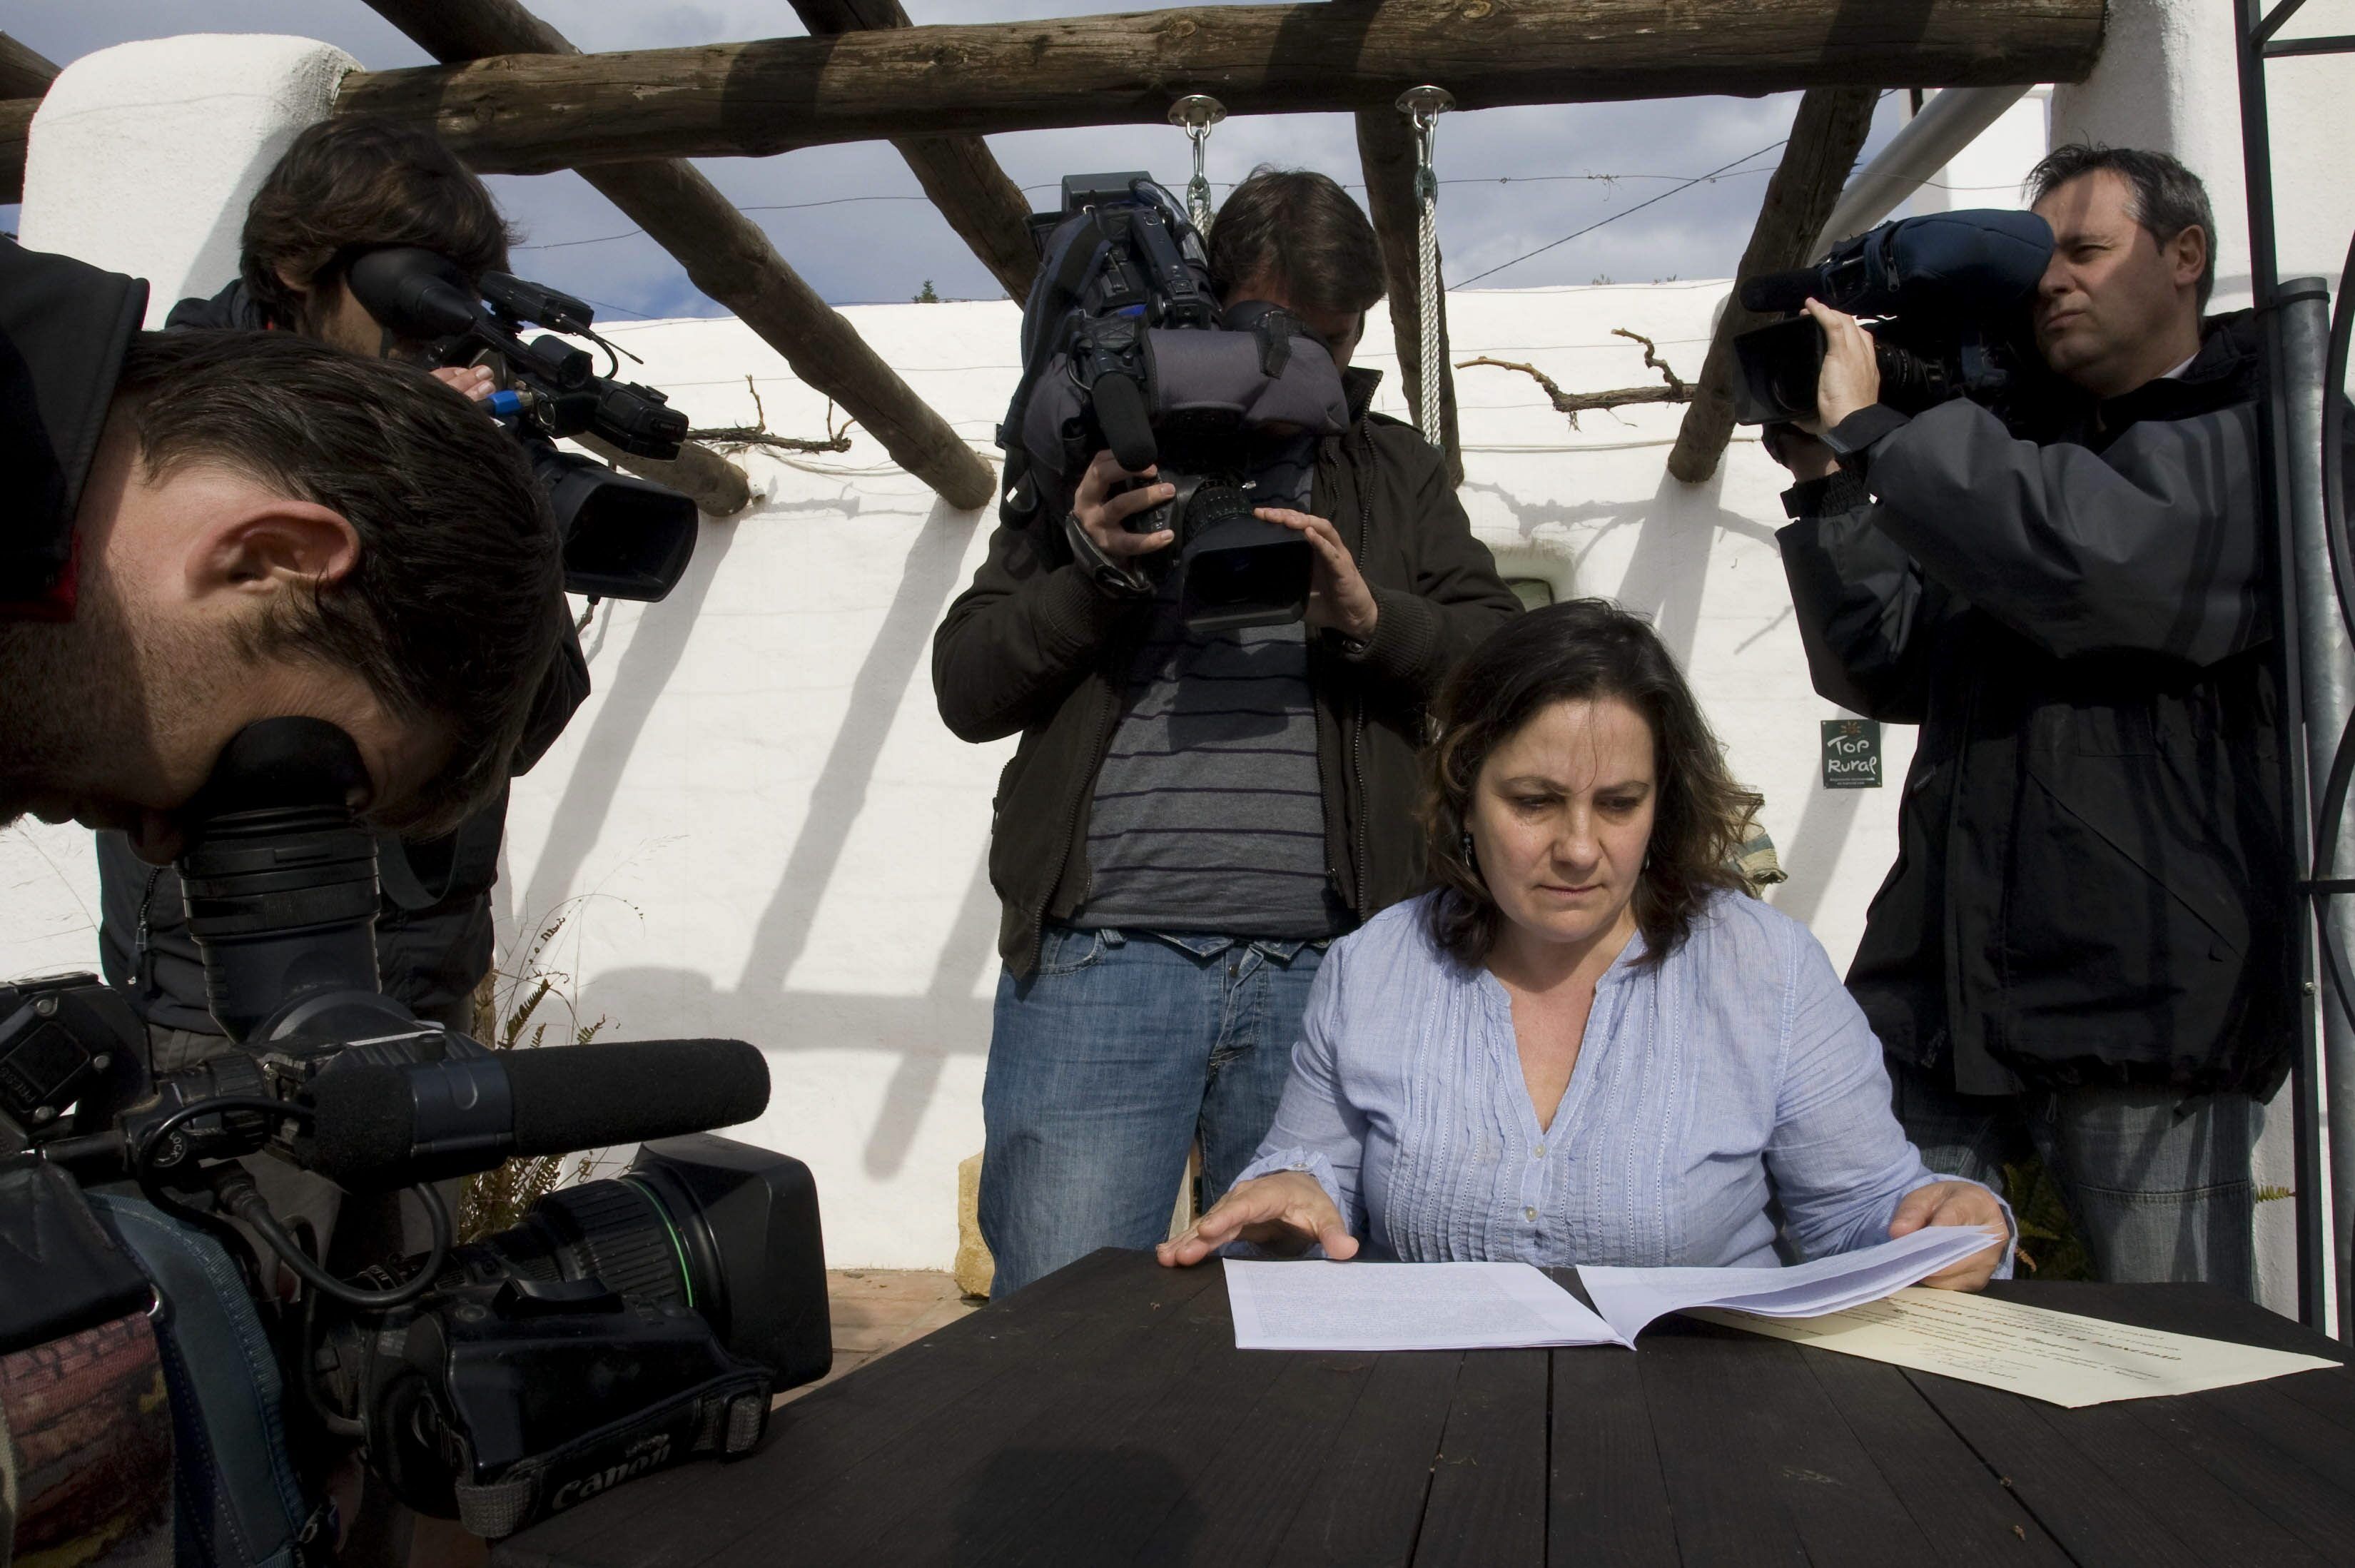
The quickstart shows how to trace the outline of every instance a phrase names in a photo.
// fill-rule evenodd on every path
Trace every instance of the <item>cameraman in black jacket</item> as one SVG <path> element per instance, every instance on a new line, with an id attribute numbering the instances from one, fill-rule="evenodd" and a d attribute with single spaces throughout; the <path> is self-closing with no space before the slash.
<path id="1" fill-rule="evenodd" d="M 356 742 L 368 776 L 355 805 L 383 829 L 432 835 L 480 809 L 502 786 L 567 624 L 557 529 L 523 453 L 459 395 L 408 368 L 363 360 L 288 334 L 142 334 L 145 284 L 0 240 L 0 464 L 11 497 L 0 513 L 0 827 L 27 814 L 124 831 L 142 857 L 161 863 L 182 849 L 182 814 L 229 740 L 257 720 L 300 715 L 335 722 Z M 21 1129 L 0 1115 L 0 1515 L 16 1556 L 73 1561 L 142 1551 L 132 1495 L 177 1467 L 180 1562 L 264 1560 L 292 1544 L 275 1426 L 278 1388 L 253 1311 L 218 1243 L 198 1236 L 199 1267 L 223 1288 L 165 1291 L 166 1309 L 151 1315 L 149 1289 L 190 1246 L 152 1251 L 100 1217 L 102 1206 L 25 1147 Z M 88 1362 L 102 1369 L 76 1399 L 25 1403 L 4 1397 L 10 1388 Z M 174 1432 L 160 1446 L 132 1440 L 155 1416 L 159 1347 Z M 46 1429 L 4 1431 L 29 1411 Z M 129 1202 L 165 1234 L 158 1210 Z"/>
<path id="2" fill-rule="evenodd" d="M 2030 176 L 2033 203 L 2058 241 L 2034 304 L 2037 344 L 2049 366 L 2083 396 L 2063 427 L 2021 441 L 1986 409 L 1956 400 L 1909 420 L 1880 403 L 1872 344 L 1854 319 L 1810 302 L 1828 344 L 1817 397 L 1823 441 L 1786 434 L 1775 450 L 1797 477 L 1780 545 L 1817 690 L 1856 713 L 1921 727 L 1900 815 L 1901 856 L 1875 900 L 1848 981 L 1887 1050 L 1899 1116 L 1932 1166 L 1996 1184 L 2021 1148 L 2039 1151 L 2106 1281 L 2204 1280 L 2254 1295 L 2251 1154 L 2262 1099 L 2285 1077 L 2297 1006 L 2272 574 L 2258 497 L 2255 334 L 2248 313 L 2201 320 L 2214 275 L 2214 219 L 2200 180 L 2165 154 L 2069 145 L 2054 150 Z"/>

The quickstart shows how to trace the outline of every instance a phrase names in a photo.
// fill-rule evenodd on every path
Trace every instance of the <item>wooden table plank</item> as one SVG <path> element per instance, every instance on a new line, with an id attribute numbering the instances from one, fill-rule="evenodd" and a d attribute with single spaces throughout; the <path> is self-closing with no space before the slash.
<path id="1" fill-rule="evenodd" d="M 1305 1500 L 1268 1558 L 1274 1563 L 1356 1568 L 1404 1563 L 1409 1556 L 1432 1480 L 1433 1469 L 1465 1357 L 1465 1352 L 1418 1352 L 1379 1355 L 1349 1422 L 1327 1452 L 1318 1490 Z"/>
<path id="2" fill-rule="evenodd" d="M 794 1518 L 789 1562 L 815 1563 L 1053 1561 L 1072 1550 L 1104 1551 L 1066 1498 L 1118 1499 L 1118 1518 L 1129 1518 L 1174 1479 L 1169 1457 L 1155 1446 L 1124 1441 L 1143 1411 L 1231 1362 L 1231 1328 L 1216 1271 L 1160 1271 L 1148 1258 L 1123 1285 L 1169 1304 L 1148 1334 L 1121 1334 L 1116 1326 L 1135 1308 L 1102 1302 L 1103 1335 L 1082 1329 L 1059 1345 L 1052 1360 L 1034 1362 L 989 1386 L 986 1398 L 969 1398 L 843 1476 L 823 1513 Z M 726 1560 L 767 1567 L 775 1560 L 748 1552 Z"/>
<path id="3" fill-rule="evenodd" d="M 1530 1349 L 1466 1352 L 1437 1455 L 1412 1560 L 1417 1568 L 1465 1564 L 1473 1568 L 1542 1568 L 1546 1544 L 1549 1351 Z"/>
<path id="4" fill-rule="evenodd" d="M 1191 1483 L 1188 1494 L 1204 1505 L 1168 1516 L 1139 1550 L 1135 1561 L 1152 1565 L 1193 1563 L 1235 1565 L 1297 1561 L 1275 1555 L 1275 1543 L 1305 1505 L 1324 1494 L 1328 1457 L 1355 1420 L 1380 1359 L 1373 1355 L 1286 1355 L 1277 1352 L 1243 1352 L 1245 1358 L 1268 1357 L 1279 1361 L 1274 1381 Z M 1413 1537 L 1415 1515 L 1398 1516 L 1383 1560 L 1402 1561 Z"/>
<path id="5" fill-rule="evenodd" d="M 1588 1347 L 1551 1351 L 1551 1376 L 1548 1549 L 1550 1568 L 1671 1568 L 1681 1562 L 1651 1412 L 1647 1403 L 1637 1355 L 1612 1347 Z"/>
<path id="6" fill-rule="evenodd" d="M 2247 1427 L 2213 1402 L 2198 1396 L 2124 1403 L 2113 1408 L 2198 1469 L 2227 1496 L 2291 1537 L 2306 1550 L 2282 1552 L 2273 1560 L 2290 1563 L 2306 1555 L 2315 1561 L 2342 1563 L 2355 1556 L 2355 1491 L 2343 1474 L 2334 1481 L 2326 1471 L 2335 1458 L 2343 1473 L 2351 1445 L 2343 1441 L 2313 1453 L 2314 1464 L 2295 1447 L 2275 1445 L 2270 1434 Z"/>
<path id="7" fill-rule="evenodd" d="M 1925 1402 L 1900 1368 L 1807 1348 L 1801 1360 L 1943 1562 L 1959 1565 L 1999 1561 L 2024 1568 L 2062 1568 L 2070 1560 L 2030 1512 Z"/>
<path id="8" fill-rule="evenodd" d="M 1742 1564 L 1782 1561 L 1829 1566 L 1936 1562 L 1939 1554 L 1830 1402 L 1796 1347 L 1696 1323 L 1678 1322 L 1646 1334 L 1636 1355 L 1651 1409 L 1682 1560 L 1686 1564 Z"/>
<path id="9" fill-rule="evenodd" d="M 1237 1354 L 1224 1290 L 1214 1264 L 1201 1270 L 1214 1283 L 1189 1304 L 1179 1336 L 1165 1336 L 1146 1358 L 1101 1371 L 1092 1381 L 1075 1380 L 1044 1418 L 1007 1444 L 1007 1450 L 1030 1456 L 1021 1467 L 992 1459 L 999 1477 L 1029 1472 L 1018 1499 L 998 1495 L 989 1476 L 976 1478 L 973 1515 L 945 1544 L 955 1555 L 944 1555 L 926 1529 L 931 1510 L 917 1513 L 910 1526 L 880 1539 L 869 1562 L 962 1562 L 1050 1564 L 1132 1561 L 1147 1540 L 1160 1535 L 1179 1561 L 1191 1561 L 1188 1547 L 1206 1518 L 1195 1490 L 1195 1479 L 1252 1415 L 1259 1399 L 1287 1367 L 1284 1356 Z"/>

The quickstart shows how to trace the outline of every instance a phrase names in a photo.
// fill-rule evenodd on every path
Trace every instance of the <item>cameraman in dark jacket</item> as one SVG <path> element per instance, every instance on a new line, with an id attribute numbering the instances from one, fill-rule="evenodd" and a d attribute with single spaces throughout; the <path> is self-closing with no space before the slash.
<path id="1" fill-rule="evenodd" d="M 1262 516 L 1301 531 L 1316 552 L 1306 624 L 1189 635 L 1178 621 L 1173 582 L 1157 594 L 1124 592 L 1073 560 L 1060 517 L 998 529 L 973 584 L 952 606 L 934 641 L 933 678 L 943 720 L 966 741 L 1023 735 L 998 788 L 989 867 L 1002 906 L 1003 963 L 986 1090 L 981 1217 L 1001 1296 L 1101 1246 L 1146 1247 L 1163 1238 L 1193 1140 L 1200 1139 L 1205 1201 L 1213 1201 L 1250 1158 L 1273 1118 L 1309 986 L 1327 942 L 1425 885 L 1415 811 L 1424 705 L 1455 661 L 1519 607 L 1455 501 L 1444 459 L 1408 425 L 1368 412 L 1378 374 L 1346 368 L 1384 282 L 1373 228 L 1341 188 L 1321 174 L 1260 170 L 1232 192 L 1210 231 L 1211 283 L 1228 306 L 1261 300 L 1293 311 L 1343 366 L 1351 424 L 1343 435 L 1299 438 L 1299 458 L 1257 478 Z M 1080 484 L 1073 513 L 1092 544 L 1115 562 L 1145 558 L 1171 545 L 1170 533 L 1129 534 L 1124 519 L 1169 495 L 1159 482 L 1116 493 L 1126 475 L 1103 453 Z"/>
<path id="2" fill-rule="evenodd" d="M 305 128 L 256 192 L 243 224 L 240 276 L 213 298 L 181 300 L 166 320 L 171 329 L 261 329 L 291 332 L 366 357 L 400 357 L 411 350 L 374 321 L 341 281 L 356 252 L 386 245 L 416 245 L 451 259 L 472 276 L 506 268 L 509 234 L 486 188 L 426 130 L 385 121 L 339 117 Z M 376 934 L 384 988 L 422 1017 L 473 1034 L 474 989 L 492 966 L 494 933 L 489 895 L 496 877 L 506 805 L 505 795 L 451 834 L 432 839 L 381 838 L 378 857 L 385 892 Z M 102 905 L 101 954 L 107 978 L 128 991 L 154 1036 L 158 1071 L 191 1065 L 228 1047 L 208 1010 L 197 953 L 186 929 L 179 880 L 171 867 L 143 864 L 119 833 L 98 837 Z M 567 639 L 555 681 L 524 747 L 528 759 L 546 748 L 588 688 L 576 641 Z M 473 368 L 436 370 L 435 377 L 478 399 L 493 389 L 488 373 Z"/>
<path id="3" fill-rule="evenodd" d="M 1900 815 L 1901 855 L 1874 902 L 1848 981 L 1888 1051 L 1897 1112 L 1928 1162 L 1994 1184 L 2023 1147 L 2041 1154 L 2105 1280 L 2203 1280 L 2254 1293 L 2251 1159 L 2257 1110 L 2284 1077 L 2298 1005 L 2272 582 L 2258 498 L 2255 339 L 2249 314 L 2201 320 L 2214 274 L 2212 215 L 2199 179 L 2165 154 L 2071 146 L 2055 149 L 2030 176 L 2034 203 L 2058 241 L 2034 304 L 2038 348 L 2081 398 L 2044 440 L 2019 440 L 1987 410 L 1956 400 L 1909 419 L 1880 404 L 1872 343 L 1854 319 L 1810 302 L 1828 343 L 1817 399 L 1825 442 L 1788 436 L 1777 450 L 1797 476 L 1780 544 L 1817 689 L 1856 713 L 1922 727 Z"/>

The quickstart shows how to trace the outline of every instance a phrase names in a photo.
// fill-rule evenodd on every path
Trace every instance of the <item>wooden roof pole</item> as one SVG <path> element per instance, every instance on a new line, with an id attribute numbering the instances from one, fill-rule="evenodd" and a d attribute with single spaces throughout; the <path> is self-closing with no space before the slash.
<path id="1" fill-rule="evenodd" d="M 993 471 L 777 253 L 764 234 L 690 165 L 679 158 L 608 164 L 582 171 L 584 177 L 677 260 L 701 292 L 728 307 L 782 355 L 802 380 L 840 404 L 903 467 L 961 509 L 981 507 L 996 493 Z M 575 53 L 559 33 L 513 0 L 368 0 L 372 7 L 437 58 L 465 59 L 491 54 L 522 56 Z"/>
<path id="2" fill-rule="evenodd" d="M 30 121 L 38 102 L 57 75 L 59 68 L 4 32 L 0 32 L 0 202 L 10 203 L 20 201 Z"/>
<path id="3" fill-rule="evenodd" d="M 1393 107 L 1358 111 L 1356 133 L 1368 194 L 1368 205 L 1381 249 L 1389 309 L 1400 367 L 1401 387 L 1409 411 L 1418 408 L 1421 379 L 1428 368 L 1421 365 L 1419 241 L 1420 205 L 1415 195 L 1416 148 L 1407 116 Z M 1460 485 L 1463 477 L 1454 382 L 1449 362 L 1444 283 L 1438 297 L 1443 445 L 1452 484 Z"/>
<path id="4" fill-rule="evenodd" d="M 978 135 L 943 135 L 893 137 L 892 143 L 938 210 L 1017 303 L 1026 299 L 1038 266 L 1038 252 L 1028 229 L 1028 203 Z M 858 31 L 904 28 L 912 25 L 900 0 L 792 0 L 795 12 L 814 37 Z"/>
<path id="5" fill-rule="evenodd" d="M 5 32 L 0 32 L 0 99 L 37 98 L 42 96 L 59 73 L 59 68 Z"/>
<path id="6" fill-rule="evenodd" d="M 574 58 L 517 58 L 347 77 L 337 109 L 430 122 L 472 165 L 489 172 L 530 172 L 661 156 L 762 155 L 807 145 L 890 137 L 1164 122 L 1174 100 L 1195 91 L 1217 97 L 1231 115 L 1388 108 L 1404 88 L 1442 80 L 1463 109 L 1727 92 L 1747 94 L 1855 82 L 1939 86 L 2083 80 L 2101 50 L 2105 0 L 1312 0 L 955 26 L 932 26 Z M 405 0 L 401 11 L 444 8 Z"/>
<path id="7" fill-rule="evenodd" d="M 1757 222 L 1738 269 L 1734 288 L 1718 321 L 1692 399 L 1668 461 L 1668 471 L 1682 483 L 1698 484 L 1713 475 L 1731 436 L 1733 421 L 1731 390 L 1733 336 L 1776 318 L 1743 309 L 1738 301 L 1741 283 L 1757 275 L 1804 265 L 1851 171 L 1870 129 L 1880 92 L 1873 88 L 1812 88 L 1803 96 L 1782 160 L 1769 182 Z"/>

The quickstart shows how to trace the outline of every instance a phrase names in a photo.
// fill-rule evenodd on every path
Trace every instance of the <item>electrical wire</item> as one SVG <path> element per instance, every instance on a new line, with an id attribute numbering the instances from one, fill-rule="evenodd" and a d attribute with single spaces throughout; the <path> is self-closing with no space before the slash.
<path id="1" fill-rule="evenodd" d="M 1667 190 L 1582 228 L 1560 239 L 1448 286 L 1448 292 L 1455 292 L 1552 250 L 1690 188 L 1728 176 L 1742 164 L 1783 147 L 1787 142 L 1787 136 L 1731 162 L 1707 174 L 1692 177 Z"/>

